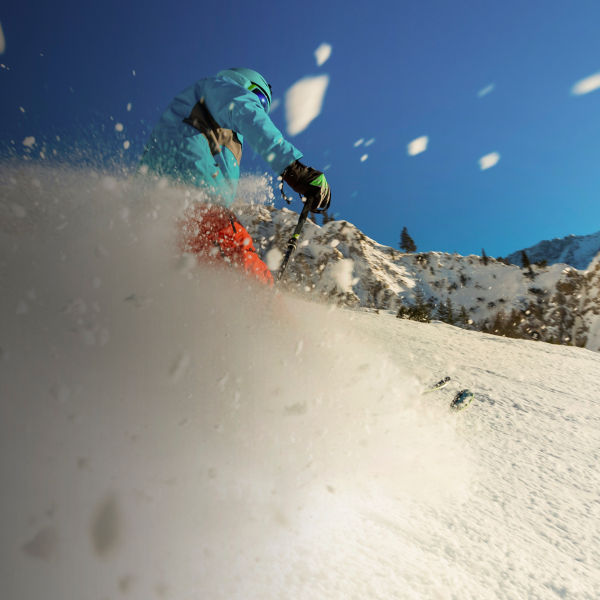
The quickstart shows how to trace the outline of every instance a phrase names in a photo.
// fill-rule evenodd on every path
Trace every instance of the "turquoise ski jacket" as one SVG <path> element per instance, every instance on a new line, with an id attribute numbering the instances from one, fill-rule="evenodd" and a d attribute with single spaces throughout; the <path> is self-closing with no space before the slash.
<path id="1" fill-rule="evenodd" d="M 240 164 L 243 142 L 247 141 L 279 176 L 290 163 L 302 157 L 302 153 L 284 138 L 272 121 L 255 94 L 246 89 L 243 78 L 237 81 L 225 75 L 200 80 L 177 95 L 168 106 L 152 132 L 140 162 L 152 172 L 183 183 L 206 189 L 216 202 L 230 207 L 234 199 L 240 174 Z"/>

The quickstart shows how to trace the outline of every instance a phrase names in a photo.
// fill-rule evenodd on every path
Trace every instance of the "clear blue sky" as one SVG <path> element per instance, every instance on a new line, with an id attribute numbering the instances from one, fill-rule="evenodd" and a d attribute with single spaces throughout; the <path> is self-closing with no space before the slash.
<path id="1" fill-rule="evenodd" d="M 140 151 L 150 128 L 172 96 L 195 80 L 231 66 L 249 66 L 266 74 L 278 98 L 302 76 L 326 73 L 331 77 L 321 115 L 304 131 L 290 140 L 305 153 L 305 162 L 319 169 L 331 164 L 327 172 L 333 191 L 332 209 L 381 243 L 397 246 L 401 227 L 406 226 L 420 249 L 479 254 L 482 248 L 495 257 L 549 238 L 600 230 L 600 89 L 578 97 L 570 92 L 576 82 L 600 71 L 600 1 L 448 1 L 434 0 L 382 2 L 266 2 L 260 1 L 166 2 L 157 0 L 24 2 L 5 3 L 0 12 L 6 50 L 0 56 L 0 141 L 3 146 L 34 135 L 39 144 L 60 134 L 62 147 L 100 146 L 112 152 L 127 138 L 133 144 L 125 154 L 130 163 Z M 424 134 L 430 138 L 426 152 L 408 157 L 407 143 Z M 330 59 L 318 68 L 313 53 L 323 41 L 333 46 Z M 502 157 L 495 167 L 481 172 L 478 158 L 495 151 Z M 267 167 L 247 150 L 243 165 L 247 171 L 266 171 Z M 272 113 L 275 123 L 285 132 L 285 117 L 281 107 Z M 359 138 L 376 138 L 368 149 L 353 146 Z M 492 83 L 495 89 L 481 98 L 477 93 Z M 126 131 L 117 135 L 113 123 L 122 122 Z"/>

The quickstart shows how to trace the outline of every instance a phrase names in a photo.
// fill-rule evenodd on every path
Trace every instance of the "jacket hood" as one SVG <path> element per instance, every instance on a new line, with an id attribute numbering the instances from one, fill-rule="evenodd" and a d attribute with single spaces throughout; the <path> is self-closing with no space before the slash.
<path id="1" fill-rule="evenodd" d="M 229 78 L 247 89 L 252 84 L 257 85 L 265 93 L 270 103 L 272 100 L 272 96 L 271 87 L 263 76 L 255 70 L 247 68 L 230 68 L 219 72 L 216 76 Z"/>

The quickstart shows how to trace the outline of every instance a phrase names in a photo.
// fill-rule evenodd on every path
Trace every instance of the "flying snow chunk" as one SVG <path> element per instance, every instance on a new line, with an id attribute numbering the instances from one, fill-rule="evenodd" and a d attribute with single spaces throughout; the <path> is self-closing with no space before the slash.
<path id="1" fill-rule="evenodd" d="M 23 140 L 22 144 L 27 147 L 31 148 L 35 145 L 36 141 L 35 137 L 33 136 L 28 136 Z"/>
<path id="2" fill-rule="evenodd" d="M 314 53 L 318 67 L 319 66 L 323 65 L 329 58 L 331 54 L 332 49 L 331 45 L 326 43 L 322 43 L 315 51 Z"/>
<path id="3" fill-rule="evenodd" d="M 273 248 L 267 252 L 265 259 L 268 269 L 273 272 L 278 271 L 283 259 L 283 255 L 280 250 L 276 248 Z"/>
<path id="4" fill-rule="evenodd" d="M 286 92 L 285 105 L 287 124 L 287 130 L 290 135 L 296 135 L 305 130 L 312 121 L 320 114 L 325 94 L 329 81 L 329 75 L 319 75 L 321 76 L 306 77 L 298 81 Z"/>
<path id="5" fill-rule="evenodd" d="M 407 146 L 408 155 L 413 156 L 417 155 L 427 150 L 428 142 L 429 141 L 428 136 L 422 136 L 411 141 Z"/>
<path id="6" fill-rule="evenodd" d="M 352 291 L 354 262 L 352 259 L 341 259 L 332 266 L 330 272 L 332 278 L 335 282 L 339 290 L 344 291 Z"/>
<path id="7" fill-rule="evenodd" d="M 571 93 L 574 95 L 583 95 L 589 93 L 598 89 L 600 89 L 600 72 L 595 74 L 581 80 L 576 83 L 572 88 Z"/>
<path id="8" fill-rule="evenodd" d="M 364 143 L 364 138 L 361 138 L 354 142 L 354 147 L 357 147 Z"/>
<path id="9" fill-rule="evenodd" d="M 5 50 L 6 46 L 5 38 L 2 27 L 2 25 L 0 22 L 0 54 L 3 54 Z"/>
<path id="10" fill-rule="evenodd" d="M 365 147 L 367 147 L 371 145 L 375 142 L 375 138 L 370 138 L 369 140 L 365 142 Z"/>
<path id="11" fill-rule="evenodd" d="M 481 98 L 487 95 L 492 92 L 495 88 L 495 85 L 496 84 L 492 83 L 478 91 L 477 95 L 480 99 Z"/>
<path id="12" fill-rule="evenodd" d="M 124 129 L 124 127 L 122 123 L 116 123 L 115 126 L 115 130 L 118 132 L 122 132 Z"/>
<path id="13" fill-rule="evenodd" d="M 368 154 L 363 154 L 360 159 L 361 162 L 365 162 L 368 158 Z"/>
<path id="14" fill-rule="evenodd" d="M 276 99 L 273 99 L 270 105 L 270 109 L 269 111 L 270 115 L 272 113 L 279 107 L 280 103 L 281 103 L 279 98 L 274 98 Z"/>
<path id="15" fill-rule="evenodd" d="M 486 155 L 480 158 L 479 161 L 480 169 L 485 170 L 490 168 L 496 165 L 500 159 L 500 153 L 494 152 Z"/>

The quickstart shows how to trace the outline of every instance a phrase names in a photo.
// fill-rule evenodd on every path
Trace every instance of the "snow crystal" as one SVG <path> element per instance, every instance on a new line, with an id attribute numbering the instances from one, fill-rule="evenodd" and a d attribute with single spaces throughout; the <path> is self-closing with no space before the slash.
<path id="1" fill-rule="evenodd" d="M 477 94 L 478 97 L 481 98 L 487 95 L 492 92 L 495 88 L 495 85 L 496 84 L 492 83 L 479 90 Z"/>
<path id="2" fill-rule="evenodd" d="M 115 496 L 111 492 L 97 508 L 91 524 L 90 533 L 93 548 L 97 556 L 104 557 L 110 554 L 118 544 L 120 539 L 121 519 L 119 507 Z"/>
<path id="3" fill-rule="evenodd" d="M 16 315 L 21 315 L 28 314 L 29 312 L 29 307 L 27 303 L 24 300 L 20 300 L 16 308 Z"/>
<path id="4" fill-rule="evenodd" d="M 123 142 L 123 146 L 125 150 L 129 149 L 130 145 L 130 142 L 127 140 Z"/>
<path id="5" fill-rule="evenodd" d="M 408 155 L 413 156 L 417 155 L 427 150 L 428 142 L 429 141 L 428 136 L 422 136 L 413 140 L 407 145 L 407 149 Z"/>
<path id="6" fill-rule="evenodd" d="M 368 158 L 368 154 L 363 154 L 360 159 L 361 162 L 365 162 Z"/>
<path id="7" fill-rule="evenodd" d="M 0 22 L 0 54 L 3 54 L 5 50 L 6 46 L 5 38 L 2 27 L 2 25 Z"/>
<path id="8" fill-rule="evenodd" d="M 267 253 L 265 257 L 265 261 L 270 271 L 274 272 L 278 270 L 281 264 L 283 257 L 283 255 L 280 250 L 276 248 L 271 248 Z"/>
<path id="9" fill-rule="evenodd" d="M 49 560 L 55 556 L 58 544 L 58 535 L 54 527 L 47 527 L 38 532 L 35 536 L 22 547 L 23 552 L 27 555 L 36 559 Z"/>
<path id="10" fill-rule="evenodd" d="M 34 146 L 36 142 L 36 140 L 34 136 L 26 136 L 22 142 L 23 145 L 30 148 Z"/>
<path id="11" fill-rule="evenodd" d="M 331 276 L 336 283 L 339 289 L 343 291 L 348 291 L 352 288 L 354 261 L 351 259 L 342 259 L 334 264 L 330 271 Z"/>
<path id="12" fill-rule="evenodd" d="M 105 176 L 102 180 L 102 186 L 107 190 L 113 191 L 117 189 L 118 185 L 117 179 L 111 176 Z"/>
<path id="13" fill-rule="evenodd" d="M 132 104 L 130 101 L 127 105 L 126 109 L 129 113 L 132 109 Z"/>
<path id="14" fill-rule="evenodd" d="M 23 113 L 25 113 L 26 112 L 24 107 L 20 106 L 19 105 L 19 110 Z"/>
<path id="15" fill-rule="evenodd" d="M 357 147 L 363 144 L 364 140 L 364 138 L 361 138 L 354 142 L 354 147 Z"/>
<path id="16" fill-rule="evenodd" d="M 583 79 L 579 81 L 572 87 L 571 92 L 574 95 L 583 95 L 589 93 L 598 89 L 600 89 L 600 72 Z"/>
<path id="17" fill-rule="evenodd" d="M 13 214 L 18 218 L 24 218 L 27 214 L 26 210 L 23 206 L 15 204 L 14 203 L 11 207 Z"/>
<path id="18" fill-rule="evenodd" d="M 124 128 L 123 124 L 119 122 L 115 124 L 115 129 L 117 132 L 121 132 L 125 129 Z"/>
<path id="19" fill-rule="evenodd" d="M 500 159 L 500 154 L 496 152 L 492 152 L 480 158 L 479 161 L 480 169 L 485 170 L 490 168 L 496 165 Z"/>
<path id="20" fill-rule="evenodd" d="M 287 90 L 285 98 L 285 105 L 288 133 L 293 136 L 298 134 L 306 129 L 313 120 L 320 114 L 324 98 L 329 82 L 329 75 L 321 75 L 313 77 L 306 77 L 300 80 Z"/>
<path id="21" fill-rule="evenodd" d="M 331 45 L 326 43 L 322 43 L 315 51 L 314 53 L 318 67 L 319 66 L 323 65 L 329 58 L 331 54 L 332 49 Z"/>
<path id="22" fill-rule="evenodd" d="M 169 370 L 169 374 L 170 378 L 173 383 L 177 383 L 187 371 L 191 363 L 191 358 L 187 353 L 183 353 L 178 356 Z"/>

